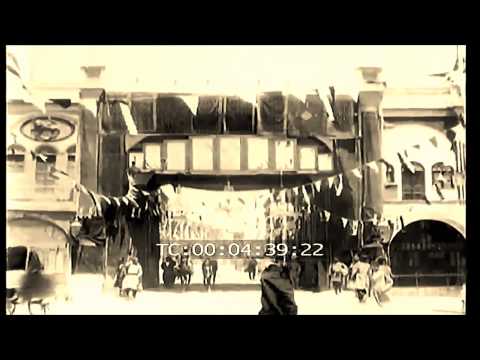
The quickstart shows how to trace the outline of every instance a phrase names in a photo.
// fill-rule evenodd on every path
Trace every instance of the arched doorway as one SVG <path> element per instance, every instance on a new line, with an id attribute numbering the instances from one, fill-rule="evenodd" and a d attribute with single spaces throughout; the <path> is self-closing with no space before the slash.
<path id="1" fill-rule="evenodd" d="M 464 280 L 466 269 L 466 253 L 465 238 L 458 230 L 444 222 L 432 220 L 420 220 L 409 224 L 393 238 L 390 248 L 390 256 L 393 274 L 397 276 L 396 281 L 397 286 L 446 286 L 461 285 Z"/>

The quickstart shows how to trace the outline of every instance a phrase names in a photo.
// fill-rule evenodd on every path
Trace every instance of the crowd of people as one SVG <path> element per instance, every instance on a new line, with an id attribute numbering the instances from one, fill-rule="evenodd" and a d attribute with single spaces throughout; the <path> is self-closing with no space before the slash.
<path id="1" fill-rule="evenodd" d="M 355 255 L 349 267 L 336 257 L 328 270 L 331 286 L 337 295 L 347 288 L 354 290 L 356 296 L 360 303 L 366 302 L 367 298 L 372 296 L 380 306 L 389 301 L 388 292 L 393 288 L 393 275 L 385 257 L 381 256 L 372 261 L 366 256 Z M 260 280 L 262 295 L 262 309 L 259 314 L 292 314 L 297 312 L 294 298 L 294 290 L 299 288 L 299 282 L 302 268 L 298 258 L 294 256 L 286 262 L 284 258 L 271 258 L 261 272 Z M 182 253 L 175 257 L 166 256 L 161 263 L 163 286 L 168 289 L 172 289 L 178 278 L 185 289 L 189 287 L 193 273 L 193 263 L 187 247 Z M 118 267 L 114 286 L 119 288 L 119 295 L 134 299 L 138 292 L 142 290 L 142 268 L 136 257 L 130 255 L 126 260 L 122 259 Z M 215 285 L 218 268 L 218 261 L 211 257 L 205 257 L 202 261 L 203 284 L 209 292 Z M 250 280 L 255 280 L 259 269 L 257 260 L 253 257 L 248 257 L 245 270 L 248 274 Z"/>
<path id="2" fill-rule="evenodd" d="M 390 300 L 388 294 L 393 286 L 393 277 L 391 269 L 385 257 L 381 256 L 370 262 L 368 256 L 364 255 L 361 256 L 355 255 L 349 268 L 336 257 L 330 267 L 329 274 L 331 284 L 336 294 L 340 294 L 343 288 L 350 288 L 354 290 L 359 302 L 365 302 L 368 297 L 373 296 L 377 303 L 381 306 Z"/>

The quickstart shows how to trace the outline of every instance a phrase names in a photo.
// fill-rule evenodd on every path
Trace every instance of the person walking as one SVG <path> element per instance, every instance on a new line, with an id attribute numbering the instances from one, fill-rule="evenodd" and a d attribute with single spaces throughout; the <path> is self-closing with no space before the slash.
<path id="1" fill-rule="evenodd" d="M 355 263 L 352 268 L 352 275 L 353 285 L 358 299 L 362 304 L 366 299 L 367 292 L 369 288 L 369 274 L 370 266 L 367 256 L 363 255 L 358 262 Z"/>
<path id="2" fill-rule="evenodd" d="M 125 268 L 126 262 L 124 257 L 122 257 L 119 261 L 115 277 L 114 286 L 119 288 L 119 296 L 123 296 L 124 294 L 122 287 L 122 283 L 126 273 Z"/>
<path id="3" fill-rule="evenodd" d="M 257 268 L 257 262 L 254 257 L 250 257 L 248 261 L 247 268 L 247 270 L 249 277 L 250 280 L 255 280 Z"/>
<path id="4" fill-rule="evenodd" d="M 301 266 L 296 255 L 294 253 L 289 264 L 289 271 L 292 281 L 294 288 L 294 289 L 298 289 L 299 285 L 301 270 L 302 272 Z"/>
<path id="5" fill-rule="evenodd" d="M 124 289 L 129 298 L 136 298 L 137 292 L 143 290 L 142 283 L 143 269 L 136 257 L 133 257 L 129 263 L 126 267 L 126 274 L 123 280 L 122 285 L 122 289 Z"/>
<path id="6" fill-rule="evenodd" d="M 342 286 L 344 279 L 348 274 L 348 267 L 342 262 L 337 258 L 335 256 L 333 264 L 331 265 L 329 273 L 331 284 L 334 289 L 336 295 L 340 293 L 341 293 L 342 287 Z"/>
<path id="7" fill-rule="evenodd" d="M 211 268 L 212 274 L 212 288 L 215 286 L 217 270 L 218 270 L 218 263 L 217 259 L 213 258 L 214 259 L 210 259 Z"/>
<path id="8" fill-rule="evenodd" d="M 208 257 L 202 262 L 203 282 L 204 286 L 206 287 L 209 292 L 211 289 L 212 269 L 211 262 L 209 257 Z"/>
<path id="9" fill-rule="evenodd" d="M 360 259 L 358 255 L 356 254 L 355 254 L 352 259 L 352 261 L 350 265 L 348 270 L 347 283 L 346 288 L 350 289 L 354 289 L 353 271 L 353 267 L 354 267 L 356 263 L 358 263 Z"/>
<path id="10" fill-rule="evenodd" d="M 391 301 L 387 293 L 393 288 L 393 278 L 392 273 L 390 268 L 387 264 L 385 258 L 380 257 L 372 263 L 370 280 L 371 282 L 371 290 L 374 297 L 378 305 L 382 306 L 386 302 Z"/>
<path id="11" fill-rule="evenodd" d="M 294 298 L 294 289 L 292 281 L 287 268 L 283 265 L 283 261 L 282 257 L 277 257 L 271 259 L 262 273 L 260 281 L 261 285 L 261 310 L 259 311 L 259 315 L 297 315 L 298 311 L 298 308 Z"/>
<path id="12" fill-rule="evenodd" d="M 172 258 L 171 256 L 167 256 L 164 260 L 161 265 L 161 267 L 163 271 L 163 277 L 164 287 L 167 288 L 172 288 L 175 282 L 175 262 Z"/>

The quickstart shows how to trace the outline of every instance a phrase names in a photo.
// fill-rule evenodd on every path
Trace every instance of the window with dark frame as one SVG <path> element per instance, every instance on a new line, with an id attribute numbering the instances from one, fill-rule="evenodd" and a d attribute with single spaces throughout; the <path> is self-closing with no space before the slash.
<path id="1" fill-rule="evenodd" d="M 37 186 L 37 191 L 44 192 L 49 192 L 53 191 L 53 187 L 56 183 L 56 179 L 50 175 L 51 168 L 55 166 L 56 162 L 57 156 L 55 149 L 48 147 L 41 147 L 43 148 L 37 149 L 36 154 L 42 154 L 42 156 L 36 155 L 35 159 L 36 163 L 35 174 L 35 182 Z"/>
<path id="2" fill-rule="evenodd" d="M 25 149 L 18 145 L 11 145 L 7 150 L 7 154 L 6 158 L 7 162 L 7 171 L 10 173 L 24 173 L 25 157 Z"/>
<path id="3" fill-rule="evenodd" d="M 402 200 L 423 200 L 425 197 L 425 172 L 423 166 L 420 164 L 415 162 L 411 162 L 415 169 L 415 172 L 413 173 L 404 165 L 402 165 Z"/>

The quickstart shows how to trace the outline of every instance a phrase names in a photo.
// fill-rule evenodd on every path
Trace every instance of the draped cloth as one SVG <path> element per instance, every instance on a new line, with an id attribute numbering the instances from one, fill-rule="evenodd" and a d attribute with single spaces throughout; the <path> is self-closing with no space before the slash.
<path id="1" fill-rule="evenodd" d="M 285 130 L 284 124 L 285 116 L 285 98 L 281 92 L 268 92 L 259 96 L 258 101 L 258 105 L 260 114 L 259 119 L 257 132 L 260 134 L 265 133 L 283 133 Z"/>
<path id="2" fill-rule="evenodd" d="M 137 256 L 143 269 L 143 288 L 153 288 L 158 287 L 160 283 L 159 272 L 159 268 L 160 252 L 157 244 L 160 243 L 159 224 L 158 218 L 147 215 L 139 219 L 137 218 L 127 218 L 128 230 L 132 239 L 132 244 L 135 248 L 137 252 Z"/>
<path id="3" fill-rule="evenodd" d="M 227 97 L 226 102 L 226 130 L 230 133 L 245 133 L 250 134 L 254 132 L 254 119 L 251 117 L 254 116 L 253 108 L 253 104 L 244 100 L 239 97 Z"/>
<path id="4" fill-rule="evenodd" d="M 356 139 L 345 139 L 343 140 L 336 140 L 336 151 L 339 169 L 343 176 L 343 190 L 340 196 L 336 197 L 334 201 L 335 206 L 332 210 L 338 215 L 350 219 L 360 219 L 360 211 L 362 204 L 362 193 L 361 189 L 363 180 L 352 174 L 351 170 L 356 168 L 361 165 L 358 143 Z"/>
<path id="5" fill-rule="evenodd" d="M 196 133 L 217 134 L 221 132 L 221 123 L 222 101 L 221 97 L 209 96 L 200 96 L 199 99 L 196 115 L 193 120 L 193 128 Z"/>
<path id="6" fill-rule="evenodd" d="M 188 105 L 180 97 L 174 96 L 161 95 L 156 98 L 156 113 L 157 119 L 156 132 L 163 133 L 191 133 L 193 128 L 193 119 L 194 115 Z"/>
<path id="7" fill-rule="evenodd" d="M 143 99 L 133 100 L 131 104 L 131 113 L 134 120 L 136 124 L 137 131 L 141 132 L 145 132 L 154 131 L 155 129 L 153 121 L 153 98 L 149 99 Z"/>
<path id="8" fill-rule="evenodd" d="M 105 195 L 120 196 L 124 194 L 125 190 L 125 186 L 123 176 L 119 176 L 119 174 L 124 174 L 127 167 L 127 161 L 124 149 L 124 136 L 121 134 L 106 134 L 101 137 L 101 148 L 99 170 L 99 192 Z"/>

